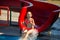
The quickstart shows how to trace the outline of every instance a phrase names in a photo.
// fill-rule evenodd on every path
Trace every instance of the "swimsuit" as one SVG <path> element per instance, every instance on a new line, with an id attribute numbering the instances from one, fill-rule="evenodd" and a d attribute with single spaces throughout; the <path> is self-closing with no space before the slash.
<path id="1" fill-rule="evenodd" d="M 25 23 L 28 28 L 31 28 L 32 26 L 32 25 L 29 20 L 28 21 L 26 18 Z"/>

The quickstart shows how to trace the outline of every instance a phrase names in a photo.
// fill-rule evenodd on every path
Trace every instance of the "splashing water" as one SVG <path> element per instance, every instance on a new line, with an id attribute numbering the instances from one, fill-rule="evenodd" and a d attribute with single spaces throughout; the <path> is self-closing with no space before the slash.
<path id="1" fill-rule="evenodd" d="M 35 28 L 32 33 L 28 36 L 27 40 L 36 40 L 38 35 L 38 32 Z M 23 40 L 23 37 L 20 37 L 19 40 Z"/>

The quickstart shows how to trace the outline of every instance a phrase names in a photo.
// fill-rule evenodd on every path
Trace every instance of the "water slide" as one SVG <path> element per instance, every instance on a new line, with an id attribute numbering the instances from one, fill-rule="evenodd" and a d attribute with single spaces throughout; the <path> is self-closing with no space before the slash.
<path id="1" fill-rule="evenodd" d="M 19 27 L 22 31 L 24 29 L 22 28 L 31 29 L 29 28 L 28 28 L 22 24 L 24 21 L 27 11 L 31 11 L 33 15 L 33 17 L 35 21 L 36 25 L 38 25 L 37 30 L 40 32 L 44 31 L 49 28 L 58 17 L 59 11 L 55 11 L 55 10 L 59 10 L 60 8 L 59 6 L 52 4 L 44 2 L 35 1 L 31 0 L 21 1 L 21 2 L 18 0 L 19 1 L 15 0 L 0 0 L 0 5 L 3 6 L 8 6 L 10 9 L 11 6 L 15 7 L 14 6 L 18 7 L 22 6 L 19 4 L 23 2 L 23 5 L 21 10 L 19 11 L 21 11 L 19 17 L 18 21 L 19 20 L 18 24 L 19 22 Z"/>
<path id="2" fill-rule="evenodd" d="M 19 17 L 19 26 L 21 30 L 26 29 L 31 29 L 29 28 L 28 28 L 24 25 L 23 24 L 24 21 L 26 16 L 27 11 L 31 11 L 33 15 L 33 17 L 35 21 L 36 25 L 38 25 L 37 30 L 40 32 L 42 32 L 51 27 L 51 25 L 55 22 L 58 17 L 59 11 L 55 11 L 55 10 L 59 10 L 60 8 L 60 7 L 59 7 L 56 5 L 44 2 L 35 1 L 31 0 L 24 1 L 25 3 L 24 2 L 24 7 L 22 7 L 21 13 Z"/>

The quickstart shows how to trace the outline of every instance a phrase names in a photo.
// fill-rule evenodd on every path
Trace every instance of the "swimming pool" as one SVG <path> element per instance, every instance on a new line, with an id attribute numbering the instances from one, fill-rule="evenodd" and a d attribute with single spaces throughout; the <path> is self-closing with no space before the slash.
<path id="1" fill-rule="evenodd" d="M 12 36 L 4 35 L 0 35 L 0 40 L 20 40 L 21 37 L 17 36 Z M 35 40 L 60 40 L 60 38 L 56 38 L 52 36 L 44 36 L 40 37 L 36 37 L 38 38 Z"/>
<path id="2" fill-rule="evenodd" d="M 0 40 L 17 40 L 21 37 L 17 36 L 12 36 L 4 35 L 0 35 Z"/>

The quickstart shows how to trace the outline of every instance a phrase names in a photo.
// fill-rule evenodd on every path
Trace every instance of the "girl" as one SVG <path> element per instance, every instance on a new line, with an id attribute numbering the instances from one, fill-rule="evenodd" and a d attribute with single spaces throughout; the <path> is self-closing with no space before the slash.
<path id="1" fill-rule="evenodd" d="M 34 30 L 37 30 L 34 28 L 35 24 L 33 17 L 32 19 L 32 14 L 33 13 L 29 12 L 28 11 L 27 16 L 25 20 L 24 25 L 25 25 L 29 28 L 32 28 L 29 30 L 25 29 L 27 30 L 23 30 L 24 36 L 23 40 L 27 40 L 28 36 L 33 33 Z"/>

